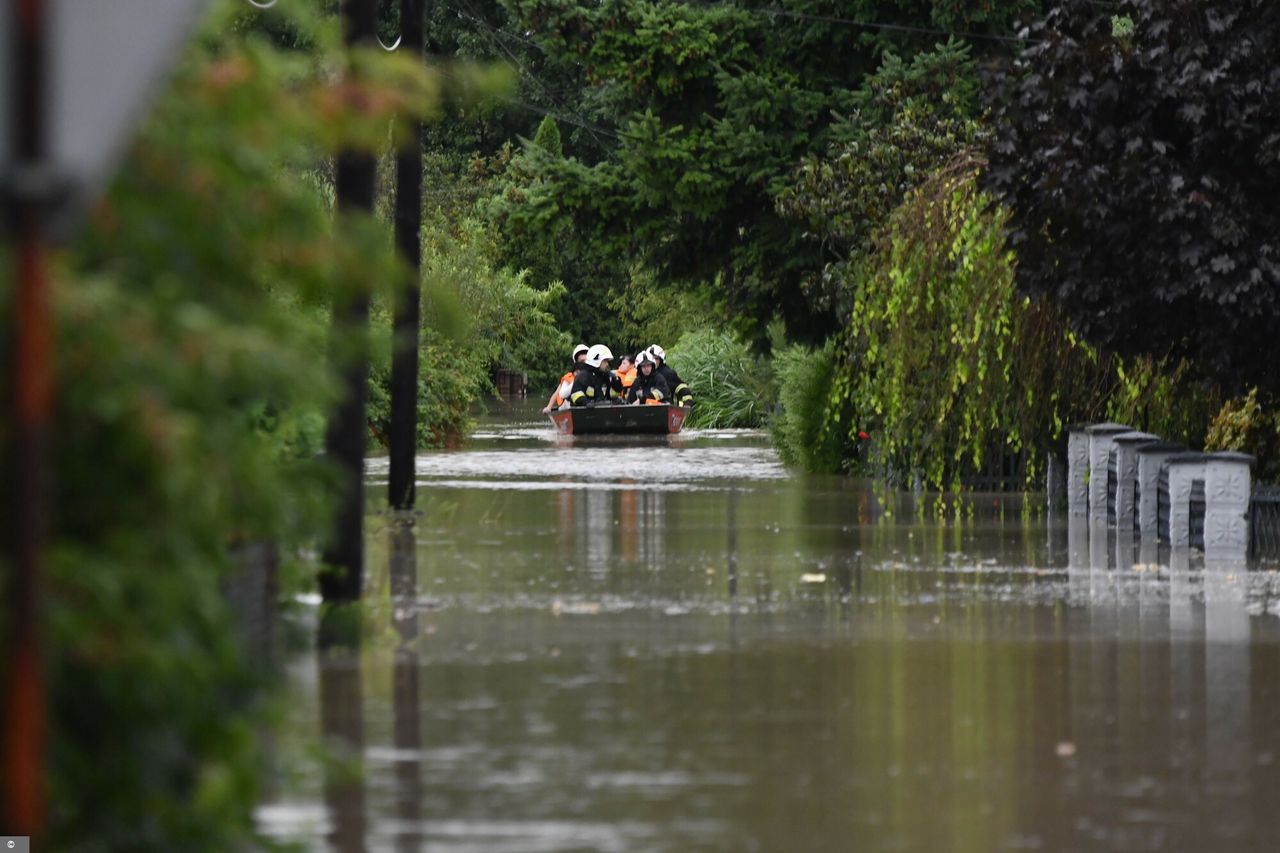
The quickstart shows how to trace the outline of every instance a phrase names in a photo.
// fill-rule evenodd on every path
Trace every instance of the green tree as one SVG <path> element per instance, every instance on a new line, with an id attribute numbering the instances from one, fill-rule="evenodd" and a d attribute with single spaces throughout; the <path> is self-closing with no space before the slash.
<path id="1" fill-rule="evenodd" d="M 847 449 L 859 446 L 858 432 L 870 432 L 887 473 L 917 471 L 934 486 L 951 486 L 995 449 L 1043 451 L 1070 420 L 1101 411 L 1107 374 L 1094 353 L 1074 339 L 1051 306 L 1025 298 L 1014 290 L 1015 257 L 1004 239 L 1008 214 L 977 188 L 983 159 L 968 150 L 909 193 L 875 237 L 873 250 L 856 269 L 850 323 L 841 340 L 841 359 L 833 381 L 827 429 L 844 430 Z M 1028 461 L 1035 467 L 1039 453 L 1033 453 Z"/>
<path id="2" fill-rule="evenodd" d="M 813 301 L 826 307 L 838 318 L 847 317 L 851 309 L 849 265 L 856 266 L 873 247 L 874 237 L 910 189 L 920 185 L 964 150 L 975 146 L 985 135 L 975 117 L 977 77 L 967 46 L 953 41 L 934 50 L 918 54 L 908 63 L 890 54 L 858 95 L 858 109 L 832 126 L 833 143 L 820 155 L 809 155 L 793 173 L 792 182 L 778 194 L 777 207 L 782 216 L 803 224 L 810 241 L 819 243 L 829 263 L 811 273 L 804 283 Z"/>
<path id="3" fill-rule="evenodd" d="M 286 26 L 307 49 L 282 49 L 246 4 L 222 2 L 207 23 L 130 152 L 117 180 L 56 272 L 58 395 L 54 455 L 58 481 L 48 585 L 50 850 L 232 850 L 252 847 L 261 768 L 260 732 L 269 721 L 272 675 L 260 668 L 268 650 L 250 646 L 225 591 L 245 569 L 237 555 L 250 543 L 275 542 L 285 561 L 283 584 L 295 590 L 316 568 L 298 558 L 327 526 L 331 477 L 315 454 L 338 383 L 326 354 L 326 305 L 331 296 L 399 276 L 382 227 L 367 219 L 335 222 L 321 177 L 340 146 L 381 147 L 397 116 L 421 113 L 432 103 L 430 80 L 422 68 L 379 52 L 352 57 L 363 70 L 359 80 L 342 82 L 332 73 L 345 62 L 336 21 L 298 3 Z"/>
<path id="4" fill-rule="evenodd" d="M 777 211 L 777 199 L 790 183 L 792 171 L 806 155 L 826 150 L 835 113 L 849 115 L 858 108 L 860 88 L 887 49 L 909 58 L 950 29 L 977 30 L 981 35 L 1006 32 L 1012 19 L 1031 5 L 1022 1 L 987 4 L 970 12 L 953 3 L 832 3 L 803 0 L 765 7 L 745 1 L 702 5 L 659 0 L 584 5 L 564 0 L 512 0 L 512 7 L 559 69 L 578 68 L 583 94 L 608 142 L 599 156 L 588 150 L 537 162 L 541 183 L 530 188 L 528 203 L 510 210 L 510 218 L 522 228 L 547 229 L 558 221 L 570 222 L 572 239 L 651 266 L 665 284 L 708 291 L 732 323 L 760 342 L 771 319 L 781 315 L 794 333 L 820 337 L 838 325 L 830 306 L 813 303 L 801 286 L 826 260 L 819 246 L 802 239 L 801 232 Z"/>

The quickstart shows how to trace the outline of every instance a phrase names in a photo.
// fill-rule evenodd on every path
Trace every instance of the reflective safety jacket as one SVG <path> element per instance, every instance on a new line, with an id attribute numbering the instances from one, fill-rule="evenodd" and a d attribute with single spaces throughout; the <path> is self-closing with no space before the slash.
<path id="1" fill-rule="evenodd" d="M 610 373 L 583 363 L 575 372 L 569 399 L 571 406 L 584 406 L 590 403 L 608 402 L 616 394 L 616 388 L 620 386 L 617 378 Z"/>
<path id="2" fill-rule="evenodd" d="M 632 403 L 658 404 L 670 402 L 670 389 L 664 377 L 655 369 L 648 377 L 638 373 L 627 394 L 627 402 Z"/>
<path id="3" fill-rule="evenodd" d="M 661 375 L 670 389 L 671 402 L 675 405 L 685 406 L 692 402 L 692 395 L 687 385 L 680 378 L 674 369 L 665 360 L 654 372 Z"/>

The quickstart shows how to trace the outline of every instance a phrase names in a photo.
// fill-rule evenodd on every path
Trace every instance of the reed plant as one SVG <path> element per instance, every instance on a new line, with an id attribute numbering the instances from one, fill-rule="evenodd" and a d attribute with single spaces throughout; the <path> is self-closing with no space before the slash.
<path id="1" fill-rule="evenodd" d="M 706 329 L 685 333 L 668 353 L 668 361 L 693 392 L 695 403 L 688 425 L 701 428 L 757 428 L 765 425 L 771 405 L 776 397 L 772 368 L 768 360 L 756 355 L 726 332 L 713 329 Z"/>

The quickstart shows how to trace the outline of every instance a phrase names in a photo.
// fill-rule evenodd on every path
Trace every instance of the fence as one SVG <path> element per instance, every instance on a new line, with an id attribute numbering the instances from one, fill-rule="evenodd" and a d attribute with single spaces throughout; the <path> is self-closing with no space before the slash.
<path id="1" fill-rule="evenodd" d="M 516 398 L 525 397 L 527 390 L 527 374 L 520 372 L 502 369 L 494 370 L 493 379 L 498 395 L 505 398 Z"/>
<path id="2" fill-rule="evenodd" d="M 1271 561 L 1280 561 L 1280 486 L 1256 486 L 1252 492 L 1249 512 L 1250 528 L 1250 558 Z"/>

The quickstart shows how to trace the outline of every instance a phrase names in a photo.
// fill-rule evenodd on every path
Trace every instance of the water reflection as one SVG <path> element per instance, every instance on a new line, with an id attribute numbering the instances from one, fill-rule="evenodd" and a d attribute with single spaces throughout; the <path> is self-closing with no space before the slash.
<path id="1" fill-rule="evenodd" d="M 725 524 L 727 539 L 726 549 L 727 563 L 727 590 L 730 601 L 734 601 L 737 596 L 738 573 L 737 530 L 737 513 L 738 491 L 736 485 L 730 487 L 729 491 L 727 516 Z"/>
<path id="2" fill-rule="evenodd" d="M 1272 850 L 1280 833 L 1273 792 L 1280 789 L 1280 633 L 1266 609 L 1277 598 L 1274 574 L 1208 562 L 1183 548 L 1158 565 L 1104 527 L 1025 512 L 1016 499 L 976 495 L 963 513 L 913 515 L 909 502 L 842 479 L 753 477 L 724 437 L 704 460 L 693 434 L 677 452 L 682 488 L 624 470 L 597 488 L 571 476 L 498 490 L 488 461 L 431 459 L 419 491 L 423 514 L 412 524 L 372 519 L 370 554 L 388 553 L 370 579 L 372 598 L 389 589 L 384 637 L 362 653 L 367 681 L 361 693 L 359 659 L 323 658 L 321 731 L 361 750 L 366 774 L 360 792 L 324 785 L 332 831 L 301 839 L 315 849 L 542 851 L 831 850 Z M 540 439 L 493 438 L 506 454 L 568 452 Z M 759 455 L 760 437 L 743 436 L 741 450 Z"/>
<path id="3" fill-rule="evenodd" d="M 395 520 L 390 529 L 389 570 L 392 599 L 393 624 L 398 640 L 393 655 L 393 689 L 392 700 L 396 815 L 399 821 L 397 850 L 414 851 L 419 850 L 425 836 L 419 831 L 424 793 L 421 774 L 421 751 L 422 747 L 421 712 L 423 701 L 419 688 L 420 661 L 414 647 L 419 635 L 417 542 L 415 536 L 414 518 L 410 516 Z"/>
<path id="4" fill-rule="evenodd" d="M 1223 828 L 1217 840 L 1221 846 L 1235 846 L 1251 838 L 1251 817 L 1248 800 L 1253 760 L 1250 702 L 1252 670 L 1250 648 L 1250 618 L 1246 609 L 1245 567 L 1242 562 L 1206 559 L 1203 574 L 1204 595 L 1205 751 L 1208 758 L 1203 784 L 1211 806 L 1221 814 Z"/>
<path id="5" fill-rule="evenodd" d="M 330 824 L 328 839 L 333 849 L 358 853 L 365 850 L 365 838 L 367 830 L 365 789 L 363 775 L 364 731 L 364 699 L 361 680 L 361 661 L 358 653 L 349 647 L 325 650 L 319 671 L 319 702 L 323 742 L 331 758 L 324 763 L 323 793 Z"/>

